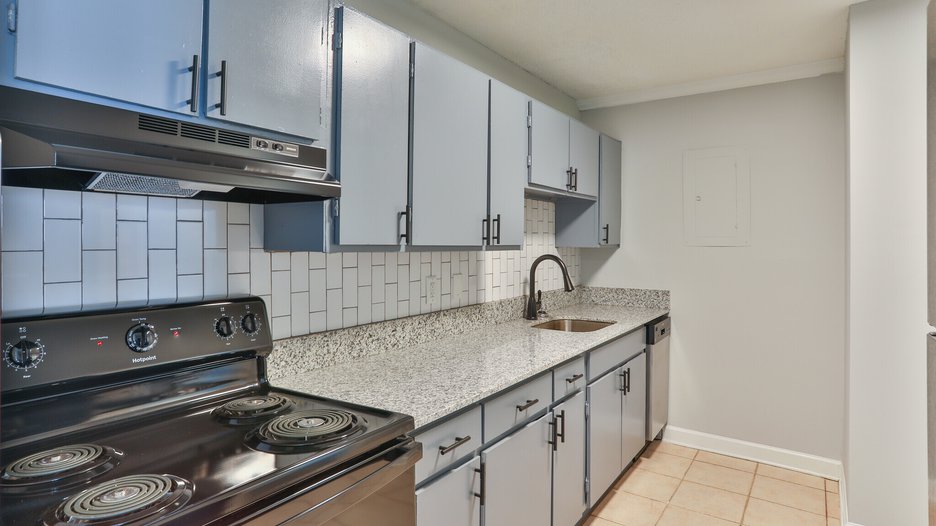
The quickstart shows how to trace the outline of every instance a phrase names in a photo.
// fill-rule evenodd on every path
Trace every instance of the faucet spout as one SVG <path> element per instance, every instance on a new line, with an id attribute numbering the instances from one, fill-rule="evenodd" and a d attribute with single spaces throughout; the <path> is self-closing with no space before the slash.
<path id="1" fill-rule="evenodd" d="M 529 292 L 528 299 L 525 311 L 525 318 L 529 320 L 536 320 L 538 316 L 538 311 L 535 296 L 535 273 L 537 268 L 540 263 L 546 260 L 551 260 L 557 263 L 562 273 L 564 284 L 564 289 L 567 293 L 575 289 L 573 284 L 566 265 L 558 256 L 551 254 L 546 254 L 537 258 L 532 264 L 530 269 L 529 284 Z"/>

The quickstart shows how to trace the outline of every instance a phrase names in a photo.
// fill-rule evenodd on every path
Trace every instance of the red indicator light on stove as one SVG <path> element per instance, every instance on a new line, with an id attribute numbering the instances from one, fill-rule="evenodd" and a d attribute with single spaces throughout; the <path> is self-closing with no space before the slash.
<path id="1" fill-rule="evenodd" d="M 178 337 L 180 335 L 180 331 L 176 330 L 172 332 L 174 337 Z"/>
<path id="2" fill-rule="evenodd" d="M 98 347 L 102 347 L 103 345 L 103 341 L 100 341 L 100 340 L 96 342 L 96 344 Z"/>

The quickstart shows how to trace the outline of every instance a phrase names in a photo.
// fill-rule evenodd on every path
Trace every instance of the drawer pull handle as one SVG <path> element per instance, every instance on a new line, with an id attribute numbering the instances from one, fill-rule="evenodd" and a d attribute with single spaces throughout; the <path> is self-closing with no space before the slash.
<path id="1" fill-rule="evenodd" d="M 455 442 L 448 446 L 439 446 L 439 451 L 441 455 L 445 455 L 460 446 L 468 442 L 472 439 L 470 435 L 467 435 L 463 437 L 455 437 Z"/>
<path id="2" fill-rule="evenodd" d="M 518 412 L 522 412 L 539 403 L 539 399 L 534 399 L 532 400 L 527 400 L 525 404 L 517 405 L 516 407 Z"/>
<path id="3" fill-rule="evenodd" d="M 577 381 L 582 378 L 583 378 L 584 375 L 582 373 L 578 373 L 566 379 L 567 383 L 571 384 Z"/>

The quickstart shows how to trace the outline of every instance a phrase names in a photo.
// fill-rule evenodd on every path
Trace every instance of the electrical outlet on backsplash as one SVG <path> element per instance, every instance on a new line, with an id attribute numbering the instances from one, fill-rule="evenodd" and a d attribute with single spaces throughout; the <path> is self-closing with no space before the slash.
<path id="1" fill-rule="evenodd" d="M 529 199 L 525 200 L 525 235 L 522 250 L 488 251 L 309 253 L 264 252 L 263 247 L 263 205 L 10 187 L 3 187 L 2 260 L 3 317 L 65 313 L 215 299 L 253 294 L 265 299 L 271 320 L 273 337 L 278 339 L 449 309 L 524 295 L 530 262 L 543 253 L 557 253 L 566 261 L 574 282 L 579 283 L 579 249 L 555 249 L 555 203 Z M 537 289 L 552 290 L 563 287 L 558 268 L 551 264 L 538 270 Z M 429 294 L 429 282 L 440 289 L 435 296 Z"/>

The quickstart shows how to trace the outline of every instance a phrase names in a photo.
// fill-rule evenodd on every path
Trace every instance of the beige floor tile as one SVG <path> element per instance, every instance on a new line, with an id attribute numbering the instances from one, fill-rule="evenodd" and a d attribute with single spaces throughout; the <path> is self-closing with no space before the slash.
<path id="1" fill-rule="evenodd" d="M 837 518 L 833 518 L 829 517 L 831 518 L 827 518 L 827 526 L 841 526 L 841 520 Z"/>
<path id="2" fill-rule="evenodd" d="M 825 489 L 826 491 L 838 494 L 839 492 L 839 482 L 837 481 L 825 479 Z"/>
<path id="3" fill-rule="evenodd" d="M 651 452 L 654 451 L 658 451 L 690 459 L 694 458 L 698 451 L 698 450 L 658 440 L 655 440 L 648 446 L 647 450 Z"/>
<path id="4" fill-rule="evenodd" d="M 660 452 L 655 452 L 648 456 L 643 457 L 638 460 L 637 467 L 660 474 L 678 478 L 682 478 L 693 460 Z"/>
<path id="5" fill-rule="evenodd" d="M 736 526 L 738 523 L 727 521 L 722 519 L 677 507 L 671 505 L 666 508 L 657 526 Z"/>
<path id="6" fill-rule="evenodd" d="M 642 469 L 630 469 L 621 479 L 615 489 L 637 495 L 645 497 L 662 502 L 668 502 L 676 490 L 680 483 L 680 479 L 660 474 L 650 471 Z"/>
<path id="7" fill-rule="evenodd" d="M 619 526 L 618 524 L 595 516 L 589 516 L 582 524 L 582 526 Z"/>
<path id="8" fill-rule="evenodd" d="M 825 490 L 825 480 L 819 477 L 782 468 L 758 463 L 757 474 L 806 486 L 818 489 Z"/>
<path id="9" fill-rule="evenodd" d="M 717 465 L 700 462 L 693 462 L 685 475 L 684 479 L 693 482 L 726 490 L 745 495 L 749 494 L 753 482 L 754 474 L 738 470 Z"/>
<path id="10" fill-rule="evenodd" d="M 831 518 L 840 518 L 840 496 L 837 494 L 829 492 L 826 492 L 826 515 Z"/>
<path id="11" fill-rule="evenodd" d="M 748 503 L 743 522 L 744 526 L 827 526 L 825 517 L 800 510 L 754 498 L 751 498 Z"/>
<path id="12" fill-rule="evenodd" d="M 776 503 L 821 515 L 825 517 L 825 491 L 771 478 L 758 475 L 755 478 L 751 493 L 752 497 Z"/>
<path id="13" fill-rule="evenodd" d="M 741 459 L 704 451 L 699 451 L 695 458 L 696 461 L 699 461 L 754 473 L 756 469 L 757 463 Z"/>
<path id="14" fill-rule="evenodd" d="M 594 511 L 592 515 L 626 526 L 655 526 L 667 504 L 624 492 L 619 492 L 612 490 L 603 500 Z"/>
<path id="15" fill-rule="evenodd" d="M 742 517 L 747 497 L 723 490 L 687 481 L 683 481 L 670 501 L 673 505 L 738 523 Z"/>

